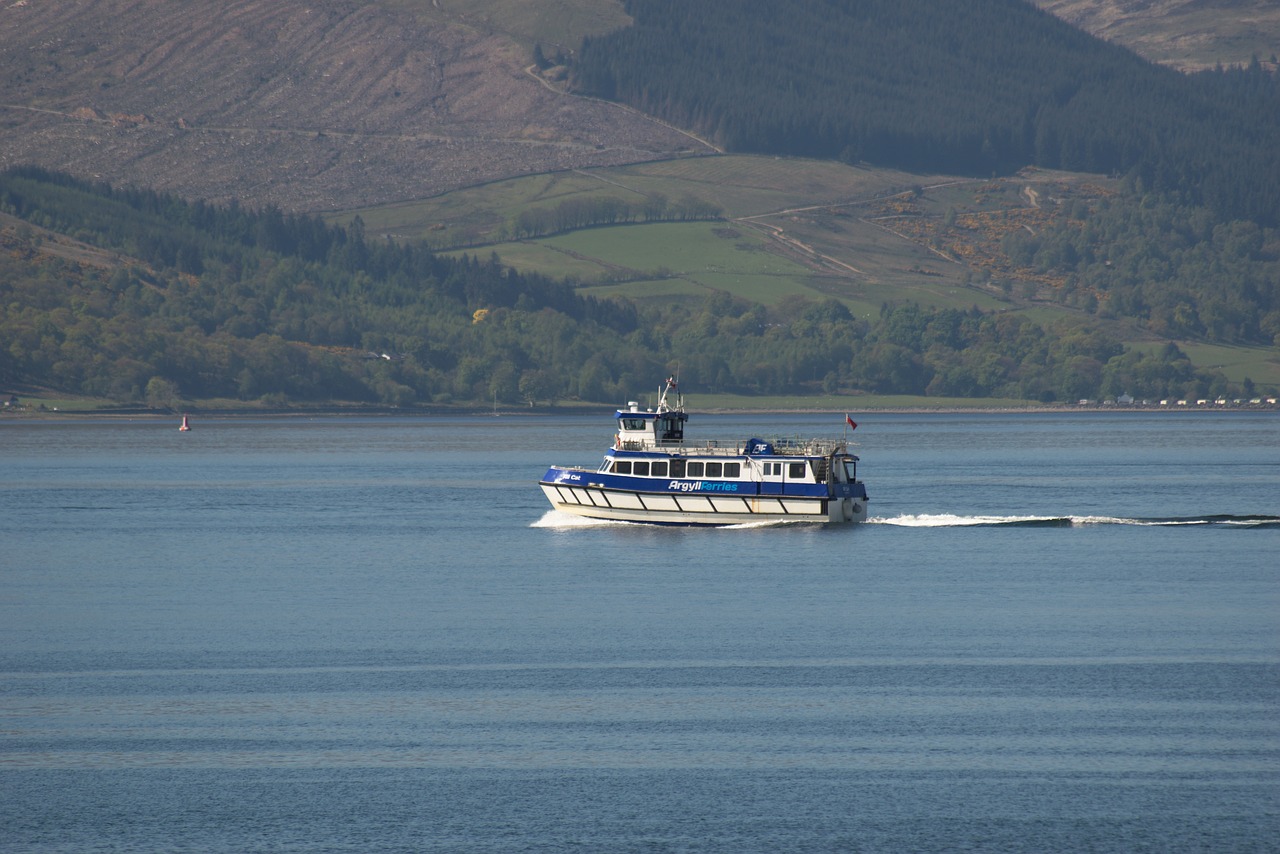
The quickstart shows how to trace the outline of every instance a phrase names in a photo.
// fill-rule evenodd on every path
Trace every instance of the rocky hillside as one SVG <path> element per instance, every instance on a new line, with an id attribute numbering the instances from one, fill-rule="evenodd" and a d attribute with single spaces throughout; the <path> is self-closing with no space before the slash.
<path id="1" fill-rule="evenodd" d="M 707 149 L 697 141 L 618 106 L 563 96 L 527 71 L 528 53 L 506 37 L 439 20 L 399 15 L 375 4 L 345 0 L 16 0 L 0 9 L 0 167 L 28 163 L 215 201 L 236 197 L 251 205 L 274 204 L 287 209 L 322 211 L 418 198 L 511 175 L 646 160 Z"/>

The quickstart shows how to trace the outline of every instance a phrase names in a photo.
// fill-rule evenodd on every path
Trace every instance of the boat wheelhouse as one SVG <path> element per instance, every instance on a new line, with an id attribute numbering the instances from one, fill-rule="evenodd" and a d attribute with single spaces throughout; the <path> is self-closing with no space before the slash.
<path id="1" fill-rule="evenodd" d="M 657 409 L 641 410 L 635 402 L 616 412 L 617 433 L 599 468 L 551 466 L 539 483 L 555 510 L 591 518 L 660 524 L 719 526 L 757 522 L 805 522 L 838 524 L 864 521 L 867 516 L 867 493 L 857 474 L 858 457 L 849 452 L 846 440 L 764 440 L 757 438 L 697 443 L 686 441 L 684 432 L 688 417 L 672 378 L 660 392 Z"/>

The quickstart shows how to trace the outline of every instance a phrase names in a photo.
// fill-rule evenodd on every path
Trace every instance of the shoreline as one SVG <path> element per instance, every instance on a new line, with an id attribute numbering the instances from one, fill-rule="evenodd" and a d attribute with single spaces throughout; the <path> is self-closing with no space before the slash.
<path id="1" fill-rule="evenodd" d="M 598 409 L 595 405 L 547 406 L 493 410 L 481 407 L 358 407 L 320 406 L 309 408 L 192 408 L 163 411 L 138 408 L 106 409 L 6 409 L 0 412 L 0 425 L 11 420 L 15 422 L 86 420 L 92 419 L 113 420 L 176 421 L 185 416 L 207 420 L 329 418 L 496 417 L 543 417 L 611 414 L 619 405 L 600 404 Z M 1255 413 L 1280 412 L 1280 404 L 1212 403 L 1201 405 L 1167 406 L 1147 405 L 940 406 L 936 407 L 910 406 L 842 407 L 838 408 L 712 407 L 697 410 L 699 415 L 796 415 L 839 416 L 856 413 L 865 416 L 878 414 L 909 415 L 1007 414 L 1012 415 L 1057 414 Z"/>

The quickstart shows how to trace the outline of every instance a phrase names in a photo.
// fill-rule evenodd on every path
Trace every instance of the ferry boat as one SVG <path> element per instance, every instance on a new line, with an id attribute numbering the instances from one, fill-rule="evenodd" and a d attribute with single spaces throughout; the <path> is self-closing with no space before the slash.
<path id="1" fill-rule="evenodd" d="M 538 483 L 555 510 L 596 519 L 685 526 L 720 526 L 759 522 L 855 523 L 867 519 L 867 493 L 856 473 L 858 457 L 850 452 L 846 440 L 772 440 L 710 441 L 700 444 L 685 441 L 684 430 L 688 417 L 674 377 L 660 389 L 657 408 L 642 411 L 634 401 L 616 412 L 617 432 L 598 469 L 552 465 Z M 857 425 L 846 416 L 849 426 Z"/>

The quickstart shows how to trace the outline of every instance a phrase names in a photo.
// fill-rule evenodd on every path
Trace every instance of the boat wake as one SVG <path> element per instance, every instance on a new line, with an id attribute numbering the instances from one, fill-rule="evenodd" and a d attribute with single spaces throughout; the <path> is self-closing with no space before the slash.
<path id="1" fill-rule="evenodd" d="M 1096 525 L 1149 526 L 1206 526 L 1230 528 L 1280 528 L 1280 516 L 1264 515 L 1241 515 L 1223 514 L 1185 517 L 1140 517 L 1134 518 L 1103 516 L 964 516 L 949 514 L 923 514 L 868 519 L 866 523 L 910 527 L 1083 527 Z"/>
<path id="2" fill-rule="evenodd" d="M 627 522 L 584 517 L 555 510 L 549 510 L 542 517 L 530 524 L 530 528 L 548 528 L 553 529 L 576 528 L 588 528 L 624 525 L 630 525 Z"/>

